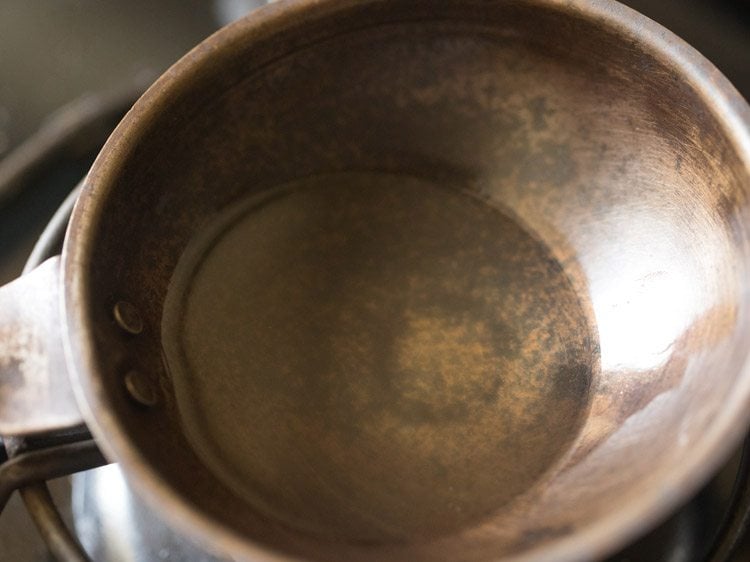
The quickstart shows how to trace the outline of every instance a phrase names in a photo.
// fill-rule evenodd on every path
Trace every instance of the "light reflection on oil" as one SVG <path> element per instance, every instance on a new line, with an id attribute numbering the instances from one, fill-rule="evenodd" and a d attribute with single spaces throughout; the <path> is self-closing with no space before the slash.
<path id="1" fill-rule="evenodd" d="M 592 249 L 587 265 L 592 301 L 599 332 L 602 370 L 612 372 L 648 371 L 663 366 L 671 355 L 675 341 L 713 304 L 708 297 L 711 281 L 706 279 L 706 271 L 713 271 L 718 252 L 711 252 L 721 242 L 717 239 L 702 239 L 697 249 L 695 240 L 687 241 L 685 235 L 685 225 L 674 224 L 674 217 L 664 218 L 651 210 L 628 214 L 627 220 L 614 218 L 619 224 L 612 225 L 613 236 L 603 239 Z"/>

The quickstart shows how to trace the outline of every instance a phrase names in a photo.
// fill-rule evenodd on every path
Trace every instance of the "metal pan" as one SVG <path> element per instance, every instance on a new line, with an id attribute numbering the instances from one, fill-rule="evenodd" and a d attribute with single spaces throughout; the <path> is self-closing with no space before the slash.
<path id="1" fill-rule="evenodd" d="M 748 422 L 748 187 L 750 183 L 750 109 L 727 81 L 695 51 L 665 30 L 621 5 L 607 1 L 304 0 L 275 4 L 217 33 L 185 56 L 140 99 L 111 137 L 87 177 L 68 229 L 63 254 L 2 289 L 0 434 L 16 436 L 86 423 L 108 457 L 120 463 L 136 490 L 179 529 L 223 554 L 251 560 L 583 560 L 601 557 L 647 527 L 695 490 L 737 444 Z"/>

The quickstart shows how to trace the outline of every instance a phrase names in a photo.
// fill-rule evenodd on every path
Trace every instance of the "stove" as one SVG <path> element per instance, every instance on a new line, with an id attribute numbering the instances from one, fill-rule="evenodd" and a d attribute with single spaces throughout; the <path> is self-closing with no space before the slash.
<path id="1" fill-rule="evenodd" d="M 263 4 L 262 0 L 163 0 L 159 2 L 102 0 L 4 0 L 0 5 L 0 182 L 0 284 L 17 277 L 26 264 L 32 265 L 57 252 L 76 187 L 112 128 L 142 90 L 172 62 L 215 29 Z M 70 528 L 92 560 L 107 562 L 140 562 L 160 560 L 214 562 L 221 560 L 172 532 L 130 492 L 115 464 L 49 482 L 51 501 L 42 487 L 32 499 L 26 498 L 47 536 L 43 539 L 17 492 L 0 515 L 0 561 L 45 562 L 52 559 L 47 543 L 56 541 L 58 553 L 70 547 L 69 560 L 86 560 L 61 538 L 61 529 Z M 750 559 L 750 532 L 746 532 L 750 509 L 750 443 L 748 439 L 704 488 L 658 527 L 606 561 L 737 562 Z M 750 98 L 750 3 L 745 0 L 702 1 L 696 0 L 632 0 L 625 2 L 676 32 L 714 62 L 746 97 Z M 59 509 L 60 520 L 49 510 L 53 503 Z"/>

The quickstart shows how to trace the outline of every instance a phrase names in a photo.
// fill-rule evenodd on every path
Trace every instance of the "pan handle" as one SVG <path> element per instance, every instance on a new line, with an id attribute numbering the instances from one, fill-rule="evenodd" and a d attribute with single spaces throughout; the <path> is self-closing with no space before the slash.
<path id="1" fill-rule="evenodd" d="M 0 436 L 24 436 L 67 429 L 82 425 L 84 420 L 78 407 L 68 375 L 64 354 L 60 296 L 60 269 L 61 257 L 57 256 L 49 259 L 30 272 L 0 288 Z"/>

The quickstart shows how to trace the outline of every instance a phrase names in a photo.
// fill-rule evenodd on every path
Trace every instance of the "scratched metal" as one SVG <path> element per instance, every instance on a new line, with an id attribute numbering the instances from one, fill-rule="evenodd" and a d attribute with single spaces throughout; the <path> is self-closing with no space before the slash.
<path id="1" fill-rule="evenodd" d="M 750 176 L 750 109 L 713 67 L 668 32 L 618 5 L 603 1 L 436 2 L 388 0 L 323 2 L 300 1 L 276 5 L 210 39 L 170 71 L 133 109 L 95 164 L 71 223 L 64 260 L 65 297 L 74 372 L 91 410 L 90 426 L 137 490 L 178 528 L 238 557 L 269 560 L 281 557 L 320 560 L 583 560 L 599 557 L 648 526 L 696 489 L 721 462 L 744 432 L 749 414 L 750 382 L 745 365 L 749 337 L 747 187 Z M 409 176 L 502 209 L 540 242 L 563 273 L 598 341 L 599 374 L 591 378 L 582 425 L 554 463 L 518 495 L 482 516 L 426 534 L 423 528 L 408 529 L 406 536 L 320 533 L 306 503 L 303 523 L 269 515 L 223 480 L 187 435 L 174 382 L 163 361 L 160 331 L 165 295 L 184 249 L 209 221 L 239 201 L 295 180 L 351 171 Z M 123 398 L 122 376 L 135 366 L 160 386 L 165 401 L 148 411 Z M 125 337 L 110 318 L 117 301 L 131 301 L 142 314 L 145 329 L 136 337 Z M 356 507 L 381 506 L 394 476 L 355 485 Z M 445 348 L 439 335 L 454 328 L 411 330 L 393 348 Z M 492 437 L 460 469 L 486 472 L 483 460 L 502 429 L 478 424 L 475 431 Z M 351 447 L 352 461 L 364 452 L 335 431 L 325 434 L 332 451 Z M 284 430 L 279 436 L 324 455 L 300 433 Z M 285 491 L 285 474 L 272 473 L 260 484 Z M 472 376 L 456 379 L 462 389 L 487 382 Z M 374 389 L 354 404 L 378 403 L 379 385 Z M 240 399 L 229 384 L 221 397 L 230 406 Z M 420 446 L 440 451 L 436 431 Z M 216 336 L 203 342 L 209 355 L 218 353 Z M 548 309 L 536 318 L 541 326 L 558 312 Z M 537 427 L 525 434 L 529 444 L 543 437 Z M 204 330 L 220 330 L 223 323 L 211 319 Z M 527 293 L 513 289 L 520 307 Z M 383 206 L 369 205 L 375 221 Z M 541 381 L 554 388 L 555 372 Z M 561 384 L 559 398 L 565 401 L 570 391 Z M 391 508 L 373 512 L 390 518 Z M 452 407 L 460 393 L 443 401 Z M 518 466 L 533 475 L 537 466 Z"/>
<path id="2" fill-rule="evenodd" d="M 66 371 L 62 342 L 62 331 L 59 313 L 59 258 L 53 258 L 26 276 L 0 288 L 0 308 L 2 315 L 0 322 L 0 435 L 22 435 L 76 426 L 83 423 Z"/>
<path id="3" fill-rule="evenodd" d="M 715 70 L 679 40 L 621 6 L 606 2 L 293 2 L 270 7 L 197 48 L 146 95 L 113 136 L 91 173 L 70 227 L 65 274 L 70 324 L 82 337 L 96 326 L 98 339 L 73 338 L 78 378 L 95 414 L 91 426 L 138 490 L 154 499 L 176 526 L 234 554 L 270 560 L 272 551 L 317 560 L 457 560 L 528 559 L 544 555 L 559 560 L 597 558 L 652 523 L 705 480 L 745 432 L 750 384 L 744 368 L 750 325 L 746 302 L 748 141 L 748 107 Z M 438 521 L 432 534 L 416 523 L 403 534 L 361 534 L 361 522 L 339 536 L 330 536 L 331 523 L 345 516 L 343 497 L 324 518 L 315 519 L 315 499 L 300 495 L 295 473 L 263 472 L 255 494 L 268 493 L 263 509 L 227 481 L 186 431 L 176 377 L 165 369 L 159 337 L 164 297 L 183 250 L 210 220 L 239 201 L 295 180 L 351 171 L 405 176 L 464 193 L 504 210 L 545 246 L 564 273 L 596 338 L 600 373 L 592 378 L 581 428 L 548 469 L 540 472 L 524 453 L 517 456 L 519 471 L 538 476 L 518 494 L 460 522 Z M 305 455 L 319 453 L 354 469 L 367 455 L 369 440 L 350 440 L 293 400 L 287 404 L 301 431 L 292 431 L 285 416 L 278 439 L 297 439 Z M 401 517 L 391 500 L 395 474 L 339 481 L 358 513 L 370 505 L 383 529 Z M 165 400 L 146 412 L 122 400 L 122 372 L 134 367 L 158 380 Z M 141 310 L 145 330 L 136 338 L 124 338 L 109 322 L 111 306 L 124 298 Z M 357 398 L 341 415 L 366 426 L 367 405 L 387 396 L 387 385 L 341 386 Z M 495 425 L 478 423 L 474 431 L 489 438 L 460 469 L 486 478 L 485 458 L 505 433 Z M 214 391 L 231 409 L 245 400 L 221 370 Z M 419 337 L 393 319 L 403 335 L 390 349 L 422 349 L 433 336 Z M 295 442 L 271 443 L 255 452 L 259 466 L 267 454 L 294 451 Z M 194 351 L 208 357 L 221 352 L 221 338 L 213 335 Z M 353 346 L 349 357 L 363 355 L 373 365 L 384 349 Z M 440 451 L 439 432 L 432 431 L 416 451 Z M 336 325 L 323 321 L 316 326 L 321 338 L 337 337 Z M 448 487 L 450 479 L 424 470 L 425 482 Z M 204 331 L 221 335 L 223 322 L 208 318 Z M 283 398 L 263 405 L 270 416 L 284 407 Z M 528 447 L 542 437 L 538 428 L 525 433 Z M 408 293 L 408 285 L 393 283 L 393 299 Z M 410 476 L 405 499 L 420 498 Z M 384 211 L 375 203 L 368 206 L 376 222 Z M 536 318 L 540 326 L 554 314 L 548 309 Z M 310 318 L 301 312 L 290 335 Z M 297 504 L 303 521 L 287 517 Z M 429 223 L 415 218 L 415 233 Z M 373 462 L 366 470 L 396 465 Z M 540 380 L 554 388 L 555 374 Z M 315 447 L 310 435 L 326 438 Z M 524 307 L 523 290 L 513 296 Z M 332 480 L 325 471 L 321 490 Z"/>

